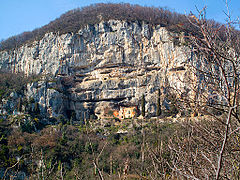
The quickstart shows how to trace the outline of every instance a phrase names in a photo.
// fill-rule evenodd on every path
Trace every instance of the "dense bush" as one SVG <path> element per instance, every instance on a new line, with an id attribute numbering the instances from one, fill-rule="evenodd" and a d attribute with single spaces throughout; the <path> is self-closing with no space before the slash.
<path id="1" fill-rule="evenodd" d="M 155 179 L 174 179 L 177 177 L 185 177 L 175 169 L 187 165 L 193 167 L 195 175 L 203 179 L 205 171 L 200 171 L 206 167 L 209 177 L 213 177 L 214 171 L 203 154 L 204 153 L 216 164 L 216 149 L 222 144 L 219 140 L 224 130 L 224 125 L 219 122 L 213 121 L 207 121 L 203 118 L 198 122 L 194 122 L 172 123 L 164 119 L 163 123 L 148 119 L 142 125 L 137 127 L 136 125 L 141 123 L 140 121 L 131 128 L 127 134 L 117 133 L 116 129 L 123 128 L 124 124 L 118 127 L 98 129 L 93 128 L 89 125 L 76 126 L 60 124 L 56 126 L 50 126 L 45 128 L 38 132 L 24 132 L 19 129 L 13 128 L 5 121 L 0 121 L 0 159 L 1 157 L 0 167 L 5 168 L 10 167 L 16 163 L 19 156 L 23 158 L 19 165 L 12 168 L 13 172 L 20 171 L 25 172 L 28 177 L 35 179 L 39 173 L 47 179 L 53 179 L 59 176 L 65 179 L 73 179 L 77 177 L 80 179 L 98 179 L 99 170 L 104 178 L 111 177 L 110 179 L 133 177 L 146 179 L 152 177 Z M 233 179 L 239 175 L 239 151 L 239 144 L 234 143 L 239 139 L 239 134 L 235 133 L 230 139 L 226 147 L 226 153 L 229 155 L 225 157 L 230 163 L 224 163 L 224 174 L 230 172 L 227 176 Z M 41 159 L 44 161 L 43 167 L 39 167 L 39 163 Z M 210 132 L 205 129 L 211 127 Z M 198 165 L 203 163 L 203 167 Z M 235 165 L 230 164 L 235 162 Z"/>
<path id="2" fill-rule="evenodd" d="M 18 93 L 21 93 L 24 89 L 25 86 L 27 82 L 27 78 L 25 78 L 23 74 L 19 73 L 20 74 L 16 74 L 8 72 L 2 72 L 1 70 L 0 75 L 0 100 L 1 98 L 1 97 L 8 96 L 10 92 L 14 91 Z"/>
<path id="3" fill-rule="evenodd" d="M 38 132 L 24 132 L 19 129 L 11 129 L 11 125 L 0 123 L 0 134 L 4 137 L 0 141 L 0 156 L 3 163 L 0 163 L 0 167 L 9 167 L 17 162 L 17 157 L 24 157 L 24 159 L 19 165 L 12 169 L 14 171 L 24 171 L 28 177 L 35 178 L 40 172 L 46 179 L 52 179 L 57 176 L 61 170 L 61 166 L 63 166 L 63 176 L 67 179 L 73 179 L 77 176 L 83 179 L 96 179 L 98 176 L 93 162 L 95 162 L 102 173 L 107 178 L 110 174 L 113 179 L 120 173 L 122 176 L 125 170 L 128 174 L 137 174 L 138 170 L 144 172 L 146 177 L 148 174 L 147 169 L 151 168 L 152 163 L 149 154 L 149 148 L 154 149 L 158 146 L 160 142 L 167 143 L 169 137 L 171 137 L 174 131 L 178 129 L 177 126 L 166 123 L 157 125 L 156 123 L 149 123 L 144 129 L 144 141 L 148 143 L 144 145 L 144 150 L 146 153 L 144 156 L 145 161 L 142 165 L 143 131 L 139 128 L 128 134 L 116 134 L 116 132 L 111 130 L 108 131 L 109 135 L 104 137 L 97 133 L 89 126 L 85 126 L 85 128 L 75 126 L 58 124 L 60 125 L 45 128 Z M 44 167 L 40 168 L 38 163 L 42 158 L 44 161 Z M 124 170 L 127 162 L 131 168 L 130 169 Z M 168 159 L 167 148 L 165 154 Z M 7 125 L 8 132 L 4 131 Z M 103 129 L 102 133 L 107 129 Z M 6 123 L 8 121 L 2 121 Z"/>
<path id="4" fill-rule="evenodd" d="M 30 77 L 25 77 L 23 73 L 14 73 L 7 71 L 1 71 L 0 69 L 0 99 L 4 97 L 8 97 L 11 92 L 15 92 L 21 95 L 26 87 L 27 83 L 34 81 L 34 79 L 38 78 L 40 78 L 34 75 Z"/>

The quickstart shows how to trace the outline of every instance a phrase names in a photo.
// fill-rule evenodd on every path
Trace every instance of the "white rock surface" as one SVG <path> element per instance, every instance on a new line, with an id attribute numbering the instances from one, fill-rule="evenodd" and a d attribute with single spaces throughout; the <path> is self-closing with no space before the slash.
<path id="1" fill-rule="evenodd" d="M 110 20 L 110 21 L 88 26 L 80 30 L 75 34 L 64 34 L 60 36 L 52 33 L 47 34 L 40 41 L 36 41 L 31 45 L 27 44 L 15 50 L 0 52 L 0 68 L 10 69 L 14 72 L 23 72 L 27 75 L 36 74 L 50 74 L 54 76 L 61 74 L 68 76 L 72 76 L 75 80 L 75 84 L 70 87 L 64 87 L 67 92 L 63 93 L 49 88 L 45 82 L 40 82 L 36 85 L 32 84 L 28 86 L 26 93 L 28 97 L 32 97 L 40 103 L 42 110 L 51 108 L 54 116 L 57 116 L 67 109 L 75 111 L 79 120 L 87 116 L 96 111 L 102 111 L 110 101 L 114 107 L 120 103 L 140 105 L 141 95 L 146 94 L 147 110 L 149 115 L 154 115 L 156 109 L 157 91 L 160 88 L 164 89 L 168 84 L 179 89 L 184 89 L 185 84 L 180 81 L 184 79 L 186 71 L 183 63 L 191 58 L 190 49 L 173 40 L 178 35 L 167 31 L 164 27 L 156 26 L 152 26 L 148 24 L 131 23 L 117 20 Z M 184 67 L 180 70 L 176 68 Z M 83 105 L 86 104 L 87 108 Z"/>

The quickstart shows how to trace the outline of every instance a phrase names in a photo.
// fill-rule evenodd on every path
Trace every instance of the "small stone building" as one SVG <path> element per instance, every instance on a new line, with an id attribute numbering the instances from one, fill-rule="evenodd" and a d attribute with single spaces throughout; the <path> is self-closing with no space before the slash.
<path id="1" fill-rule="evenodd" d="M 113 115 L 118 118 L 121 119 L 133 118 L 137 116 L 137 106 L 130 106 L 128 107 L 120 106 L 120 110 L 117 112 L 118 111 L 114 111 Z"/>

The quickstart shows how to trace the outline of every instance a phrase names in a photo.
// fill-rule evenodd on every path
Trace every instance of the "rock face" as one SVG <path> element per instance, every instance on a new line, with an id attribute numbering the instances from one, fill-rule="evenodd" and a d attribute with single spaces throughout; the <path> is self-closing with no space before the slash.
<path id="1" fill-rule="evenodd" d="M 60 36 L 52 33 L 46 34 L 44 38 L 31 44 L 27 44 L 15 50 L 0 52 L 0 68 L 9 69 L 14 72 L 23 72 L 27 75 L 36 74 L 40 74 L 44 77 L 55 77 L 56 80 L 55 85 L 60 83 L 61 89 L 51 86 L 52 82 L 42 80 L 33 84 L 29 84 L 27 88 L 26 95 L 38 101 L 42 108 L 42 112 L 50 111 L 53 116 L 57 116 L 65 111 L 75 111 L 77 119 L 89 118 L 91 114 L 95 114 L 100 118 L 104 115 L 105 109 L 117 107 L 120 104 L 140 105 L 142 95 L 145 94 L 147 115 L 151 116 L 155 115 L 158 89 L 162 89 L 162 94 L 164 94 L 165 88 L 169 84 L 179 89 L 184 89 L 184 84 L 180 81 L 185 77 L 186 69 L 183 63 L 191 58 L 189 48 L 183 45 L 185 40 L 180 35 L 169 32 L 163 27 L 159 26 L 154 26 L 144 23 L 111 20 L 94 25 L 90 25 L 80 30 L 75 34 L 64 34 Z"/>

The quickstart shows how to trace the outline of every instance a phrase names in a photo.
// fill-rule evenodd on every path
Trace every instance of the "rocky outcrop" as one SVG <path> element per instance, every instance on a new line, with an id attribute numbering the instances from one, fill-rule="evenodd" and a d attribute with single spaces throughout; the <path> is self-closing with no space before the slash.
<path id="1" fill-rule="evenodd" d="M 84 28 L 79 30 L 77 34 L 65 34 L 60 36 L 52 33 L 46 34 L 44 38 L 31 44 L 27 44 L 17 49 L 0 52 L 0 68 L 9 69 L 15 72 L 23 72 L 27 75 L 36 74 L 40 74 L 46 77 L 55 77 L 56 81 L 60 83 L 62 90 L 49 86 L 49 82 L 43 81 L 28 85 L 26 95 L 33 98 L 40 103 L 43 112 L 51 110 L 52 116 L 57 116 L 67 110 L 76 112 L 77 119 L 89 118 L 92 113 L 102 117 L 105 108 L 112 108 L 116 107 L 120 104 L 130 104 L 139 105 L 141 97 L 144 93 L 146 98 L 146 108 L 148 115 L 154 115 L 156 110 L 157 93 L 158 89 L 162 89 L 164 94 L 164 87 L 170 85 L 180 89 L 184 89 L 185 84 L 180 81 L 184 79 L 186 72 L 185 62 L 191 58 L 189 49 L 184 44 L 184 40 L 183 36 L 167 31 L 164 27 L 151 25 L 137 22 L 130 22 L 115 20 L 112 20 L 94 25 L 89 25 Z"/>

